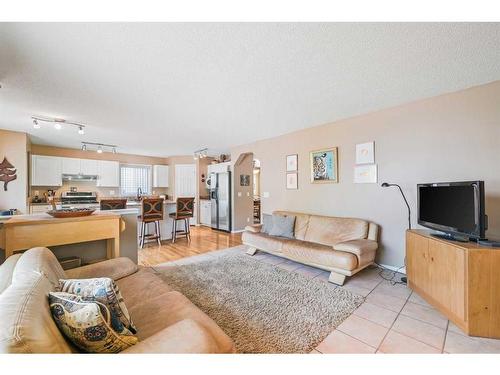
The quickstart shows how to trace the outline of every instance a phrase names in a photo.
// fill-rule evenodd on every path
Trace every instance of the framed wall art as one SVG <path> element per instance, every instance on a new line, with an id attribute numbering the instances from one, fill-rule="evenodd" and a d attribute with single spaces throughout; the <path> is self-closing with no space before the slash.
<path id="1" fill-rule="evenodd" d="M 291 190 L 297 190 L 298 188 L 298 175 L 295 171 L 294 173 L 287 173 L 286 176 L 286 189 Z"/>
<path id="2" fill-rule="evenodd" d="M 287 155 L 286 158 L 286 171 L 289 172 L 298 171 L 298 154 L 293 154 L 291 155 Z"/>
<path id="3" fill-rule="evenodd" d="M 338 152 L 336 147 L 333 148 L 325 149 L 310 152 L 310 159 L 311 181 L 313 183 L 338 183 Z"/>
<path id="4" fill-rule="evenodd" d="M 371 164 L 375 162 L 374 147 L 374 142 L 366 142 L 368 143 L 358 144 L 356 146 L 356 164 Z"/>

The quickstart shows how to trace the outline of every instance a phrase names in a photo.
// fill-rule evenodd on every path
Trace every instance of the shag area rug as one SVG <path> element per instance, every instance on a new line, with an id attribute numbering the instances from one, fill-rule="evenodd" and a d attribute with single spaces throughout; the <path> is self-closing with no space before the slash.
<path id="1" fill-rule="evenodd" d="M 187 258 L 153 267 L 164 281 L 187 297 L 218 324 L 234 340 L 238 353 L 308 353 L 313 349 L 363 302 L 364 298 L 326 282 L 312 280 L 306 277 L 257 260 L 243 253 L 242 246 L 220 252 Z"/>

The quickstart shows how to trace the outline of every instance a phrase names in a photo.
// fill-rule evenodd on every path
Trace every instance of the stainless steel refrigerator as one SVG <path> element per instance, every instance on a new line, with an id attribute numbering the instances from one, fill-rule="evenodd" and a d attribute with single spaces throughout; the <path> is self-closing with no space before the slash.
<path id="1" fill-rule="evenodd" d="M 211 227 L 214 229 L 231 232 L 231 172 L 222 172 L 218 173 L 210 173 L 211 185 L 210 191 L 211 209 Z"/>

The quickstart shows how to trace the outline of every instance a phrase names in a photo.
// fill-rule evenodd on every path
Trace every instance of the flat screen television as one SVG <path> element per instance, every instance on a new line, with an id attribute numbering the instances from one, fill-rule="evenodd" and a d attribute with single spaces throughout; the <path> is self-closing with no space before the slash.
<path id="1" fill-rule="evenodd" d="M 485 238 L 485 232 L 487 228 L 487 218 L 485 214 L 484 181 L 466 181 L 459 182 L 418 184 L 418 223 L 423 226 L 432 229 L 444 232 L 446 237 L 458 240 L 476 240 Z"/>

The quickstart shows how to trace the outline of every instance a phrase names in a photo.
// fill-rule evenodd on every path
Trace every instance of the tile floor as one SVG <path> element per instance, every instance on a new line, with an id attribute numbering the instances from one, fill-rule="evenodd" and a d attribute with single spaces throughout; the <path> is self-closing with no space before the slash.
<path id="1" fill-rule="evenodd" d="M 500 340 L 469 337 L 446 318 L 403 284 L 392 285 L 381 277 L 379 269 L 374 267 L 362 271 L 352 278 L 347 278 L 344 288 L 366 297 L 365 302 L 347 319 L 325 338 L 311 354 L 348 353 L 500 353 Z M 296 272 L 319 281 L 327 282 L 329 273 L 321 270 L 258 251 L 253 258 L 276 266 L 291 272 Z M 329 283 L 333 288 L 339 287 Z"/>

